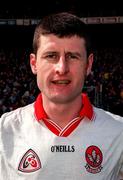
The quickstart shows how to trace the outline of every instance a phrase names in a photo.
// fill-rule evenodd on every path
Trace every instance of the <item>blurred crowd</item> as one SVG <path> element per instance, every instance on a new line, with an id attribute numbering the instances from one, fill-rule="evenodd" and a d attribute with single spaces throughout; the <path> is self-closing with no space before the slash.
<path id="1" fill-rule="evenodd" d="M 116 114 L 122 115 L 123 117 L 123 62 L 123 49 L 121 48 L 103 48 L 95 51 L 94 56 L 94 63 L 91 76 L 87 79 L 86 83 L 88 87 L 90 86 L 92 90 L 88 92 L 90 92 L 90 98 L 92 99 L 92 103 L 93 103 L 97 106 Z"/>
<path id="2" fill-rule="evenodd" d="M 87 92 L 93 104 L 104 109 L 109 111 L 123 116 L 123 67 L 122 63 L 123 59 L 123 48 L 103 48 L 95 50 L 94 55 L 94 63 L 93 68 L 91 74 L 87 79 L 83 91 Z M 0 115 L 4 113 L 26 105 L 30 103 L 34 102 L 35 99 L 39 91 L 36 84 L 36 77 L 32 74 L 29 63 L 29 58 L 30 50 L 21 48 L 19 49 L 13 48 L 5 49 L 5 48 L 0 50 Z"/>
<path id="3" fill-rule="evenodd" d="M 16 49 L 5 49 L 0 51 L 0 98 L 0 114 L 4 113 L 5 112 L 10 111 L 19 107 L 24 106 L 34 101 L 38 90 L 35 81 L 35 77 L 32 75 L 31 70 L 29 64 L 29 50 L 21 49 L 22 50 Z"/>

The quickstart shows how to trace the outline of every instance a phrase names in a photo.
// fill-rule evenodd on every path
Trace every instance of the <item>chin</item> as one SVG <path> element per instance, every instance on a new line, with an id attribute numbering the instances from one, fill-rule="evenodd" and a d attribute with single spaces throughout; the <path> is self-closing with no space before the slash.
<path id="1" fill-rule="evenodd" d="M 61 94 L 63 95 L 59 95 L 53 96 L 50 98 L 51 101 L 57 104 L 64 104 L 69 103 L 73 101 L 74 101 L 75 97 L 66 95 Z"/>

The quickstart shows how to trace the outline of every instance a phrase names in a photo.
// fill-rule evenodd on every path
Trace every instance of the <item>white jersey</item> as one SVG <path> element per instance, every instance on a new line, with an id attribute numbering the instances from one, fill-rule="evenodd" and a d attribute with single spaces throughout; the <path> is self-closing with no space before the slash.
<path id="1" fill-rule="evenodd" d="M 74 119 L 65 127 L 63 129 L 47 117 L 42 105 L 41 93 L 35 103 L 5 114 L 0 118 L 0 180 L 116 180 L 123 179 L 123 122 L 122 124 L 123 118 L 112 114 L 100 109 L 93 107 L 90 103 L 86 95 L 82 94 L 82 100 L 83 106 L 78 117 Z"/>

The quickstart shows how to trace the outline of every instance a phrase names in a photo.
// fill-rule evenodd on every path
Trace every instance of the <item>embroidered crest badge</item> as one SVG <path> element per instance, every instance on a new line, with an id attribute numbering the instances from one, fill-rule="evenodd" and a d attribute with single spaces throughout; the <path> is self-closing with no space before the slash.
<path id="1" fill-rule="evenodd" d="M 28 173 L 36 171 L 40 169 L 41 167 L 41 163 L 39 158 L 37 154 L 31 149 L 29 149 L 24 155 L 21 160 L 18 167 L 18 170 L 22 172 Z"/>
<path id="2" fill-rule="evenodd" d="M 86 150 L 85 154 L 85 158 L 87 163 L 85 167 L 86 169 L 89 173 L 94 173 L 92 174 L 98 173 L 102 170 L 102 166 L 101 166 L 103 159 L 103 155 L 100 149 L 96 146 L 92 145 L 93 146 L 89 146 Z"/>

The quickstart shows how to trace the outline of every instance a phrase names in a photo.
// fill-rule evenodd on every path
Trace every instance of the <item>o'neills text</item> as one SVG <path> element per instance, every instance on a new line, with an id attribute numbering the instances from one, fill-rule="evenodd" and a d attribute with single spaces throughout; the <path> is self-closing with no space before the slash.
<path id="1" fill-rule="evenodd" d="M 51 147 L 51 152 L 74 152 L 75 151 L 75 147 L 72 145 L 55 145 Z"/>

